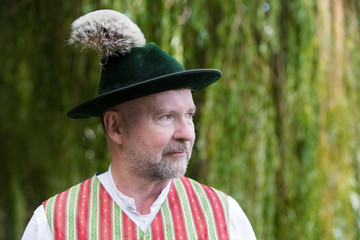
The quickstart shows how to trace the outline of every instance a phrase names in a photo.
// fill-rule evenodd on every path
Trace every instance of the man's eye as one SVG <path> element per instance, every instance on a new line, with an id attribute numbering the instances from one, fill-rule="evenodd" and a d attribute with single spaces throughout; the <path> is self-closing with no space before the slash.
<path id="1" fill-rule="evenodd" d="M 190 119 L 193 119 L 194 115 L 194 113 L 189 113 L 185 115 L 187 116 L 186 117 Z"/>
<path id="2" fill-rule="evenodd" d="M 164 115 L 159 118 L 162 120 L 168 120 L 172 118 L 172 116 L 170 115 Z"/>

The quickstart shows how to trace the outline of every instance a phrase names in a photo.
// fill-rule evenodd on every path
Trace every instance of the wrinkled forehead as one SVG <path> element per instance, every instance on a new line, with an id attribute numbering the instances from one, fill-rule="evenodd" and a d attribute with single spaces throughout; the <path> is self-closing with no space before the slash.
<path id="1" fill-rule="evenodd" d="M 155 105 L 164 105 L 164 106 L 173 104 L 177 104 L 181 105 L 182 103 L 186 104 L 193 104 L 193 100 L 191 90 L 189 89 L 180 89 L 176 90 L 173 90 L 165 91 L 154 94 L 149 95 L 145 97 L 138 99 L 141 101 L 146 104 L 147 103 Z"/>
<path id="2" fill-rule="evenodd" d="M 149 95 L 126 102 L 118 105 L 119 108 L 125 110 L 124 114 L 125 113 L 131 114 L 140 113 L 147 113 L 157 111 L 187 111 L 190 109 L 195 108 L 195 103 L 194 105 L 192 94 L 190 89 L 179 89 L 173 90 L 165 91 Z"/>

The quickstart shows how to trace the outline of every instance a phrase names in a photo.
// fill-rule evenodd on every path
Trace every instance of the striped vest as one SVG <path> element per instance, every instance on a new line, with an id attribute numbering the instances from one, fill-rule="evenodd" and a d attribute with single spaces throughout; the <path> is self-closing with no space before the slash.
<path id="1" fill-rule="evenodd" d="M 43 205 L 49 223 L 53 238 L 58 240 L 67 239 L 97 239 L 101 240 L 120 239 L 170 239 L 228 239 L 229 232 L 228 219 L 228 207 L 227 196 L 223 193 L 214 189 L 201 184 L 185 177 L 174 179 L 166 199 L 152 223 L 145 233 L 127 216 L 113 200 L 95 175 L 91 178 L 51 198 L 43 203 Z"/>

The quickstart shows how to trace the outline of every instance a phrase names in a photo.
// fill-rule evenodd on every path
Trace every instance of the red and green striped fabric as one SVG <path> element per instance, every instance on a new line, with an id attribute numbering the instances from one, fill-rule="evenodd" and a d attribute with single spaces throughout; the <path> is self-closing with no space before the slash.
<path id="1" fill-rule="evenodd" d="M 153 221 L 151 225 L 145 233 L 127 216 L 113 200 L 101 184 L 96 176 L 93 177 L 47 200 L 43 204 L 51 230 L 54 239 L 60 240 L 65 239 L 99 239 L 103 240 L 124 239 L 154 239 L 158 240 L 166 239 L 170 240 L 175 239 L 228 239 L 228 209 L 227 196 L 221 192 L 185 177 L 174 179 L 167 198 Z"/>

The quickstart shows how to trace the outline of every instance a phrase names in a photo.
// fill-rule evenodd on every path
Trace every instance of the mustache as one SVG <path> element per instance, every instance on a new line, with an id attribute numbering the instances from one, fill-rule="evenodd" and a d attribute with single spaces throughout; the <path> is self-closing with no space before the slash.
<path id="1" fill-rule="evenodd" d="M 163 151 L 163 155 L 170 154 L 168 153 L 180 152 L 184 152 L 188 153 L 191 152 L 191 146 L 190 142 L 186 141 L 187 142 L 177 142 L 171 143 L 166 146 Z"/>

